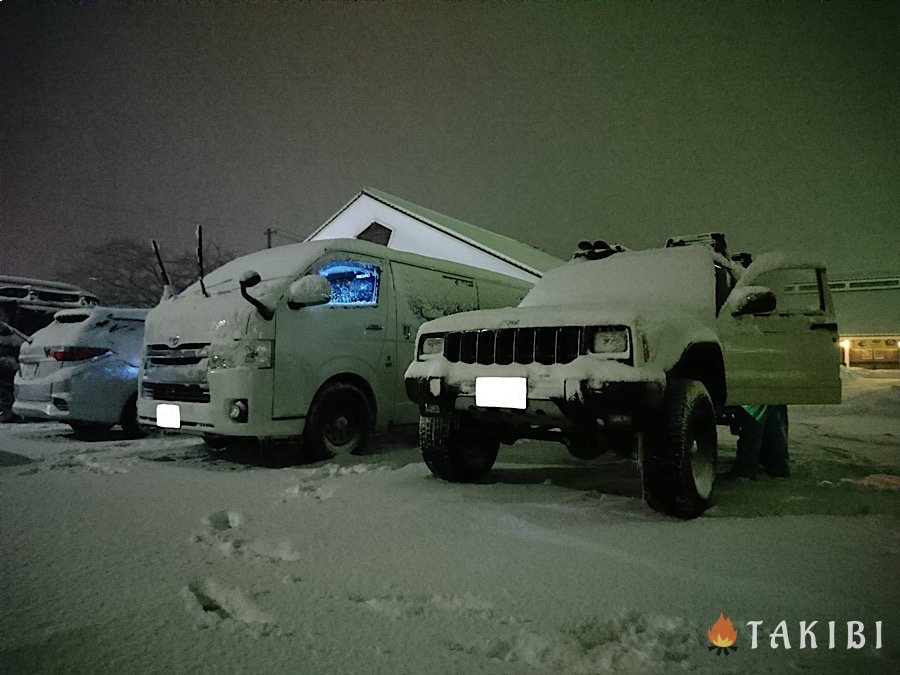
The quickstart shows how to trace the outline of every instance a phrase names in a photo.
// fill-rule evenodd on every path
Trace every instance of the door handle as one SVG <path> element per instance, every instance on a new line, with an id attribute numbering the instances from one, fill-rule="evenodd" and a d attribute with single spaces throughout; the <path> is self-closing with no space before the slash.
<path id="1" fill-rule="evenodd" d="M 819 323 L 813 324 L 810 327 L 811 330 L 820 330 L 837 331 L 838 327 L 837 323 Z"/>
<path id="2" fill-rule="evenodd" d="M 374 323 L 367 326 L 366 326 L 365 330 L 368 331 L 372 330 L 373 331 L 379 331 L 383 330 L 383 326 L 380 324 Z"/>

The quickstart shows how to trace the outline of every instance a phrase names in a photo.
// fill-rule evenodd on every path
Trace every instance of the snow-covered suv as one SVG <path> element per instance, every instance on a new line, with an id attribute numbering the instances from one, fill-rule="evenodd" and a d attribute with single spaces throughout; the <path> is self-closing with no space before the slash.
<path id="1" fill-rule="evenodd" d="M 420 407 L 420 445 L 425 462 L 435 475 L 451 481 L 472 481 L 493 467 L 500 444 L 526 438 L 558 439 L 578 458 L 592 458 L 607 449 L 638 452 L 645 498 L 652 508 L 684 518 L 698 517 L 710 504 L 715 475 L 717 417 L 732 405 L 835 403 L 840 401 L 839 360 L 837 330 L 823 264 L 777 253 L 764 255 L 746 269 L 703 245 L 690 245 L 640 251 L 620 251 L 602 259 L 578 258 L 545 274 L 517 308 L 460 313 L 423 324 L 418 332 L 416 360 L 406 369 L 406 392 Z"/>

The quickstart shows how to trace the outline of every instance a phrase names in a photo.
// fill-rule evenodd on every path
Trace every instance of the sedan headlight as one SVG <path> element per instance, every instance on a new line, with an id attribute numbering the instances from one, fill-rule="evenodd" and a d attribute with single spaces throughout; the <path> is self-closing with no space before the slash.
<path id="1" fill-rule="evenodd" d="M 444 345 L 444 336 L 439 336 L 432 335 L 428 336 L 424 336 L 420 342 L 419 355 L 424 356 L 434 355 L 443 353 Z"/>
<path id="2" fill-rule="evenodd" d="M 597 327 L 589 344 L 590 351 L 597 354 L 626 355 L 630 353 L 630 347 L 629 332 L 627 328 L 618 326 L 616 327 Z"/>

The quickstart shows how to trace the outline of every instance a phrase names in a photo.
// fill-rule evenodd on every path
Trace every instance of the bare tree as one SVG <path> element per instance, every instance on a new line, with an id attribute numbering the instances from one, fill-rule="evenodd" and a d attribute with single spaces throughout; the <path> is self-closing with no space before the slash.
<path id="1" fill-rule="evenodd" d="M 65 279 L 97 294 L 105 306 L 152 307 L 158 303 L 163 289 L 163 281 L 150 242 L 134 238 L 118 237 L 95 244 L 83 246 L 65 273 Z M 177 293 L 198 279 L 196 251 L 189 250 L 168 255 L 164 251 L 164 261 L 172 284 Z M 213 242 L 204 245 L 204 265 L 207 272 L 215 269 L 235 257 L 233 253 Z"/>

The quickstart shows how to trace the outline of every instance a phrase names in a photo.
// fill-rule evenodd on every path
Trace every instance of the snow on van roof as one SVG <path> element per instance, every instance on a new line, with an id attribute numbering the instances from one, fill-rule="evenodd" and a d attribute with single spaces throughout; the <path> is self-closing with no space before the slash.
<path id="1" fill-rule="evenodd" d="M 528 289 L 530 282 L 465 264 L 393 249 L 361 239 L 323 239 L 263 249 L 234 259 L 207 274 L 203 280 L 210 293 L 236 290 L 240 276 L 249 270 L 257 271 L 264 282 L 253 292 L 257 295 L 272 291 L 278 284 L 276 280 L 296 277 L 314 261 L 329 251 L 342 251 L 403 262 L 413 265 L 438 269 L 448 274 L 492 280 L 509 285 L 517 285 Z M 183 291 L 182 296 L 200 292 L 200 283 L 194 282 Z"/>
<path id="2" fill-rule="evenodd" d="M 510 276 L 455 262 L 387 248 L 382 245 L 358 239 L 328 239 L 289 244 L 259 251 L 232 260 L 204 276 L 204 283 L 209 291 L 226 290 L 230 287 L 237 288 L 240 276 L 249 270 L 257 271 L 264 281 L 295 277 L 315 260 L 329 251 L 342 251 L 403 262 L 413 265 L 433 267 L 448 273 L 468 277 L 476 276 L 483 279 L 490 279 L 509 284 L 517 284 L 526 289 L 531 283 Z M 199 283 L 195 282 L 185 290 L 185 294 L 200 292 Z"/>
<path id="3" fill-rule="evenodd" d="M 96 316 L 106 316 L 113 319 L 132 320 L 144 320 L 149 310 L 145 308 L 96 307 L 81 309 L 67 309 L 58 311 L 54 315 L 54 320 L 64 320 L 68 317 L 74 317 L 81 316 L 85 318 Z"/>
<path id="4" fill-rule="evenodd" d="M 680 247 L 621 252 L 601 260 L 575 260 L 548 272 L 533 288 L 519 306 L 594 305 L 602 304 L 611 308 L 653 307 L 668 310 L 685 310 L 707 316 L 715 316 L 715 277 L 713 251 L 704 246 Z"/>
<path id="5" fill-rule="evenodd" d="M 364 195 L 383 203 L 405 214 L 426 226 L 453 237 L 497 258 L 538 276 L 561 264 L 561 260 L 534 247 L 506 236 L 465 222 L 376 189 L 370 187 L 366 187 L 312 234 L 310 238 L 326 227 L 352 204 Z"/>

